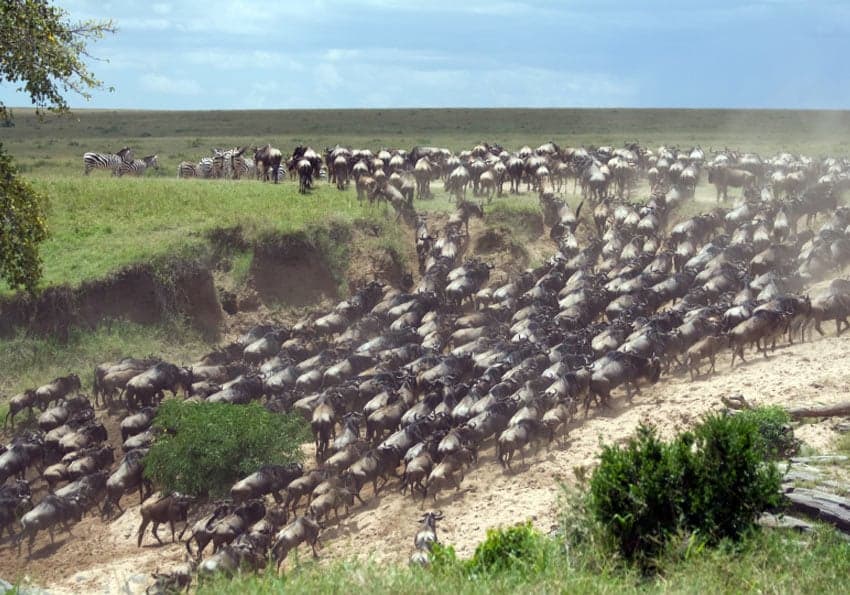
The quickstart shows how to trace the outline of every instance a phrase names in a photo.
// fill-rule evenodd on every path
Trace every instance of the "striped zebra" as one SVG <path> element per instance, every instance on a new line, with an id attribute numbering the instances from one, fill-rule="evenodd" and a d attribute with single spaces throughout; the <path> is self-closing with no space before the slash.
<path id="1" fill-rule="evenodd" d="M 194 163 L 186 161 L 182 161 L 178 166 L 177 173 L 177 178 L 191 178 L 199 176 L 198 165 Z"/>
<path id="2" fill-rule="evenodd" d="M 139 176 L 143 175 L 148 168 L 158 168 L 157 155 L 152 155 L 131 161 L 123 161 L 117 168 L 113 174 L 119 176 L 128 175 Z"/>
<path id="3" fill-rule="evenodd" d="M 133 158 L 133 151 L 128 147 L 124 147 L 115 154 L 107 153 L 86 152 L 83 157 L 84 165 L 84 175 L 88 175 L 93 169 L 108 169 L 114 173 L 119 166 L 125 161 L 131 161 Z"/>
<path id="4" fill-rule="evenodd" d="M 255 173 L 255 167 L 254 160 L 239 154 L 231 156 L 231 165 L 230 170 L 232 179 L 241 179 L 244 177 L 253 178 Z"/>
<path id="5" fill-rule="evenodd" d="M 196 173 L 197 177 L 204 179 L 210 179 L 214 177 L 214 165 L 213 158 L 209 157 L 203 157 L 198 163 L 196 167 Z"/>
<path id="6" fill-rule="evenodd" d="M 248 164 L 242 153 L 248 148 L 244 147 L 240 149 L 235 147 L 231 149 L 213 149 L 213 155 L 214 177 L 228 179 L 238 179 L 248 172 L 249 168 Z"/>

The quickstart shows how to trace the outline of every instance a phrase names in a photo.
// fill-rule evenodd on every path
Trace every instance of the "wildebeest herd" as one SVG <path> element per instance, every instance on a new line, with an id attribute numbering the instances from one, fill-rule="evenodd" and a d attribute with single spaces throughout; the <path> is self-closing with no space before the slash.
<path id="1" fill-rule="evenodd" d="M 715 372 L 718 354 L 729 352 L 728 362 L 742 361 L 750 345 L 765 356 L 781 342 L 805 341 L 808 328 L 824 334 L 821 323 L 835 320 L 837 334 L 850 327 L 850 283 L 837 275 L 850 260 L 850 208 L 841 204 L 841 194 L 848 187 L 850 161 L 785 154 L 763 159 L 729 150 L 716 152 L 707 164 L 702 149 L 561 148 L 553 143 L 509 153 L 497 145 L 482 144 L 457 154 L 433 147 L 376 154 L 341 147 L 326 150 L 324 162 L 308 147 L 300 147 L 287 159 L 269 145 L 258 149 L 265 173 L 278 180 L 278 168 L 304 162 L 304 183 L 309 186 L 324 166 L 331 182 L 343 188 L 353 179 L 365 197 L 386 199 L 415 231 L 419 276 L 406 291 L 374 279 L 328 311 L 315 311 L 291 326 L 261 325 L 185 367 L 151 358 L 107 362 L 94 369 L 93 402 L 80 394 L 80 379 L 72 375 L 12 397 L 7 422 L 34 406 L 41 410 L 36 429 L 17 434 L 0 455 L 0 529 L 14 535 L 18 548 L 27 537 L 31 548 L 37 531 L 67 528 L 92 506 L 111 516 L 127 492 L 139 492 L 142 518 L 137 541 L 141 544 L 148 525 L 180 523 L 193 563 L 173 574 L 158 574 L 159 586 L 184 584 L 197 564 L 198 573 L 262 567 L 271 556 L 279 565 L 298 544 L 310 544 L 315 553 L 323 527 L 391 485 L 414 498 L 437 500 L 446 488 L 457 489 L 484 449 L 491 445 L 506 473 L 513 473 L 516 459 L 544 445 L 566 448 L 566 433 L 595 408 L 612 406 L 612 393 L 622 386 L 627 400 L 640 392 L 639 384 L 657 382 L 664 374 Z M 229 498 L 192 523 L 186 522 L 197 503 L 182 494 L 155 494 L 142 475 L 144 453 L 157 438 L 149 426 L 166 391 L 196 401 L 242 404 L 260 400 L 272 412 L 297 412 L 307 418 L 315 435 L 316 464 L 264 467 L 232 486 Z M 486 204 L 466 200 L 468 184 L 473 195 L 486 198 L 524 185 L 537 194 L 555 254 L 542 265 L 494 286 L 489 283 L 492 265 L 479 258 L 464 258 L 470 239 L 469 218 L 482 217 Z M 682 202 L 689 200 L 706 169 L 720 201 L 730 186 L 742 188 L 741 202 L 687 218 L 675 217 Z M 457 197 L 456 210 L 436 228 L 433 220 L 415 213 L 414 194 L 425 200 L 438 179 Z M 116 466 L 104 426 L 94 415 L 95 405 L 128 410 L 120 425 L 123 456 Z M 421 521 L 434 536 L 416 539 L 415 561 L 428 560 L 425 552 L 436 537 L 437 513 L 427 513 Z M 570 178 L 581 187 L 584 200 L 574 211 L 560 196 Z M 35 506 L 30 483 L 43 481 L 49 490 Z M 649 180 L 648 199 L 630 202 L 642 179 Z M 819 282 L 826 284 L 816 296 L 806 289 Z M 200 561 L 209 542 L 213 554 Z"/>

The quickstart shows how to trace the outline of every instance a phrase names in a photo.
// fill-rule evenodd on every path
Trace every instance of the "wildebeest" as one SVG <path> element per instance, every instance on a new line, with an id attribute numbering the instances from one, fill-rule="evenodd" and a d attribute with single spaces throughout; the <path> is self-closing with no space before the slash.
<path id="1" fill-rule="evenodd" d="M 164 545 L 157 532 L 160 523 L 169 523 L 172 535 L 172 543 L 175 539 L 175 522 L 182 522 L 186 524 L 188 509 L 194 498 L 174 492 L 168 494 L 156 493 L 143 502 L 140 508 L 141 522 L 138 532 L 138 546 L 141 547 L 145 529 L 152 522 L 152 533 L 159 544 Z M 186 530 L 187 526 L 183 527 L 180 538 Z"/>
<path id="2" fill-rule="evenodd" d="M 752 188 L 756 180 L 753 174 L 745 170 L 732 168 L 727 166 L 713 166 L 709 168 L 708 179 L 709 183 L 714 184 L 717 192 L 717 202 L 728 199 L 728 187 L 747 189 Z"/>
<path id="3" fill-rule="evenodd" d="M 282 156 L 280 149 L 272 148 L 269 143 L 263 147 L 255 147 L 254 158 L 257 176 L 264 181 L 268 181 L 270 173 L 275 184 L 279 182 L 280 167 Z"/>
<path id="4" fill-rule="evenodd" d="M 31 510 L 23 515 L 21 519 L 21 532 L 17 538 L 19 554 L 23 539 L 28 538 L 28 554 L 32 555 L 32 549 L 37 533 L 41 530 L 47 529 L 52 543 L 54 542 L 54 528 L 60 524 L 64 530 L 70 533 L 70 523 L 79 521 L 82 517 L 83 505 L 81 498 L 76 496 L 67 498 L 53 494 L 48 494 Z"/>

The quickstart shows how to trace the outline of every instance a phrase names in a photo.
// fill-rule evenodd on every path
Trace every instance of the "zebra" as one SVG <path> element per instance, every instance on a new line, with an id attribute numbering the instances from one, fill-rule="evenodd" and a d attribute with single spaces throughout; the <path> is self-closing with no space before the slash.
<path id="1" fill-rule="evenodd" d="M 114 173 L 121 164 L 126 161 L 131 161 L 133 158 L 133 151 L 128 147 L 124 147 L 115 154 L 107 153 L 86 152 L 83 157 L 84 165 L 84 175 L 88 175 L 92 169 L 109 169 Z"/>
<path id="2" fill-rule="evenodd" d="M 247 147 L 240 148 L 225 149 L 213 149 L 213 155 L 214 177 L 218 178 L 233 179 L 238 179 L 248 171 L 248 165 L 242 156 Z"/>
<path id="3" fill-rule="evenodd" d="M 190 178 L 199 176 L 199 169 L 198 164 L 192 163 L 193 162 L 182 161 L 178 166 L 177 174 L 178 178 Z"/>
<path id="4" fill-rule="evenodd" d="M 131 161 L 124 161 L 118 166 L 113 175 L 122 176 L 126 174 L 140 176 L 149 168 L 158 168 L 157 155 L 152 155 Z"/>
<path id="5" fill-rule="evenodd" d="M 245 157 L 241 155 L 234 155 L 231 159 L 231 174 L 233 179 L 241 179 L 242 177 L 246 177 L 250 178 L 254 176 L 255 171 L 255 164 L 253 159 Z"/>
<path id="6" fill-rule="evenodd" d="M 209 179 L 214 177 L 214 163 L 213 158 L 209 157 L 203 157 L 198 163 L 196 167 L 196 173 L 197 177 L 205 179 Z"/>
<path id="7" fill-rule="evenodd" d="M 241 177 L 252 172 L 254 167 L 254 163 L 253 159 L 244 157 L 244 153 L 249 147 L 242 147 L 244 148 L 229 150 L 229 167 L 227 168 L 227 172 L 232 179 L 241 179 Z"/>

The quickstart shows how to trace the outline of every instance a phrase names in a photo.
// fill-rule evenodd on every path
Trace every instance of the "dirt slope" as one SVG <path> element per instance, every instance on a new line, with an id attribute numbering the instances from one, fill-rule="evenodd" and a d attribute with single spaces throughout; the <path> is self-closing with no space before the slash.
<path id="1" fill-rule="evenodd" d="M 323 557 L 327 560 L 356 556 L 403 563 L 411 551 L 417 517 L 426 509 L 442 509 L 446 520 L 440 524 L 440 540 L 455 545 L 460 555 L 470 555 L 488 528 L 529 519 L 539 528 L 547 531 L 557 520 L 559 481 L 574 481 L 574 468 L 593 465 L 600 443 L 625 440 L 642 420 L 654 423 L 665 436 L 689 427 L 705 412 L 720 407 L 719 396 L 741 393 L 753 403 L 788 404 L 818 401 L 826 404 L 844 399 L 850 387 L 850 372 L 844 360 L 850 348 L 850 335 L 820 339 L 808 344 L 781 347 L 768 359 L 753 356 L 746 365 L 728 369 L 728 355 L 720 359 L 718 374 L 691 382 L 686 375 L 669 376 L 656 386 L 644 388 L 629 407 L 621 396 L 610 411 L 597 413 L 575 424 L 565 448 L 558 445 L 529 457 L 527 466 L 517 465 L 515 474 L 505 474 L 495 461 L 492 447 L 482 451 L 480 464 L 468 473 L 459 493 L 444 493 L 435 504 L 430 500 L 425 504 L 398 493 L 395 481 L 381 494 L 325 531 Z M 141 550 L 135 546 L 139 506 L 132 506 L 122 517 L 106 525 L 93 516 L 74 527 L 73 536 L 57 537 L 57 547 L 50 547 L 47 535 L 39 535 L 34 558 L 28 561 L 5 541 L 0 548 L 0 576 L 9 579 L 27 576 L 56 593 L 88 593 L 115 592 L 124 588 L 137 593 L 145 587 L 141 576 L 181 561 L 185 550 L 181 545 L 156 546 L 148 534 Z M 814 448 L 828 451 L 834 435 L 832 420 L 804 424 L 795 430 L 799 438 Z M 166 527 L 159 530 L 166 543 L 171 538 Z M 128 496 L 124 501 L 135 505 L 137 496 Z"/>

